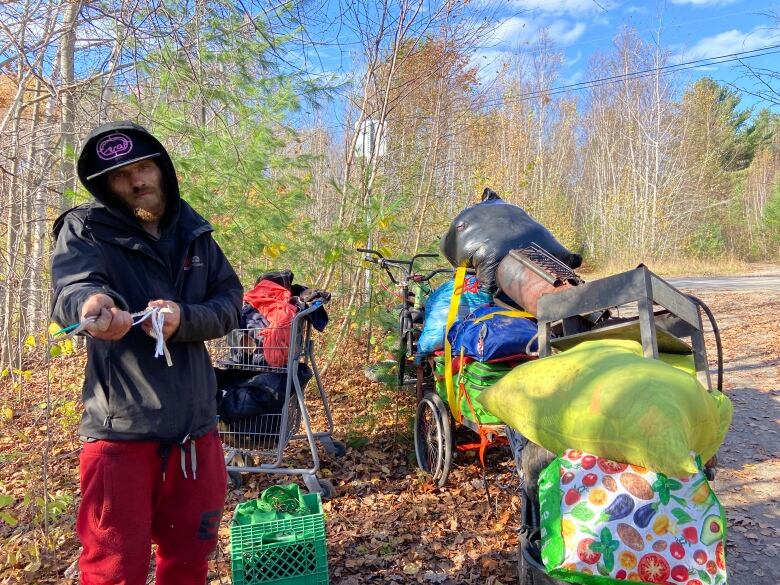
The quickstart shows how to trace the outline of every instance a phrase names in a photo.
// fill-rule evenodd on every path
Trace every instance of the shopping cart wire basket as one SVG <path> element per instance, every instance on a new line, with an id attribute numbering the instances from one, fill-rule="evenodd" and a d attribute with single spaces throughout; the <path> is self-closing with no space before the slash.
<path id="1" fill-rule="evenodd" d="M 313 351 L 312 323 L 305 317 L 322 306 L 322 301 L 317 301 L 296 314 L 291 323 L 284 327 L 253 327 L 234 330 L 212 345 L 213 362 L 222 378 L 261 380 L 269 407 L 265 413 L 236 419 L 222 419 L 218 425 L 225 453 L 225 460 L 230 479 L 235 487 L 241 486 L 241 473 L 263 473 L 301 476 L 310 493 L 319 493 L 325 498 L 333 497 L 335 490 L 330 481 L 317 477 L 320 466 L 317 442 L 331 455 L 340 456 L 346 452 L 345 444 L 333 439 L 333 420 L 327 395 L 322 382 Z M 307 440 L 311 456 L 311 467 L 294 467 L 285 465 L 284 454 L 290 442 Z M 323 411 L 327 429 L 321 431 L 313 431 L 309 410 L 314 404 Z M 308 405 L 304 390 L 310 379 L 316 386 Z"/>

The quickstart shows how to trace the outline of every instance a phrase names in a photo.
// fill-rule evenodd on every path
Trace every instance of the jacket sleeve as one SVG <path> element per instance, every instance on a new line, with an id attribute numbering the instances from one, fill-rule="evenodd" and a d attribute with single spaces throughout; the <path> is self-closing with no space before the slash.
<path id="1" fill-rule="evenodd" d="M 111 288 L 107 276 L 105 258 L 96 242 L 88 236 L 83 228 L 82 219 L 70 216 L 66 218 L 58 234 L 52 258 L 52 282 L 53 288 L 52 319 L 62 326 L 79 322 L 81 307 L 86 299 L 95 294 L 102 293 L 111 296 L 119 307 L 128 311 L 127 304 L 123 297 Z"/>
<path id="2" fill-rule="evenodd" d="M 182 303 L 180 324 L 178 329 L 170 340 L 174 342 L 187 342 L 204 341 L 221 337 L 239 326 L 243 289 L 238 277 L 222 251 L 214 240 L 208 235 L 209 241 L 208 282 L 206 299 L 200 303 Z"/>

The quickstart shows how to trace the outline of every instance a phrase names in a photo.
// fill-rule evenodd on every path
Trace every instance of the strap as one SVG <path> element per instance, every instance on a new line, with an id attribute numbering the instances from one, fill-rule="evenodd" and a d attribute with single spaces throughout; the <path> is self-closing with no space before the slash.
<path id="1" fill-rule="evenodd" d="M 465 350 L 462 346 L 460 356 L 460 367 L 458 373 L 457 384 L 458 392 L 454 404 L 450 402 L 450 409 L 455 419 L 459 421 L 462 419 L 461 410 L 460 408 L 462 393 L 466 391 L 465 384 L 462 379 L 465 368 L 462 364 L 465 354 Z"/>
<path id="2" fill-rule="evenodd" d="M 455 273 L 453 291 L 450 302 L 444 337 L 444 348 L 445 384 L 447 395 L 447 399 L 455 421 L 459 423 L 462 419 L 460 411 L 457 405 L 453 381 L 452 370 L 452 348 L 450 343 L 448 334 L 450 329 L 455 322 L 457 318 L 466 272 L 465 264 L 458 267 Z"/>
<path id="3" fill-rule="evenodd" d="M 502 310 L 500 311 L 495 311 L 477 318 L 474 321 L 474 323 L 479 323 L 492 318 L 496 316 L 506 316 L 516 318 L 528 318 L 535 319 L 534 315 L 524 311 L 516 310 Z"/>

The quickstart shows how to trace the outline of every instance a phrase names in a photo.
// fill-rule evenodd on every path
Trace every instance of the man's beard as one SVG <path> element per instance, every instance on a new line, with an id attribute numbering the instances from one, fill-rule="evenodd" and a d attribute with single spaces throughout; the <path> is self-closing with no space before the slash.
<path id="1" fill-rule="evenodd" d="M 159 197 L 156 203 L 152 205 L 144 207 L 133 207 L 132 212 L 135 217 L 141 221 L 147 223 L 159 221 L 164 215 L 166 208 L 166 197 L 164 193 L 160 192 Z"/>
<path id="2" fill-rule="evenodd" d="M 132 210 L 135 217 L 141 221 L 148 223 L 158 221 L 163 217 L 165 210 L 164 204 L 160 204 L 151 209 L 137 207 Z"/>

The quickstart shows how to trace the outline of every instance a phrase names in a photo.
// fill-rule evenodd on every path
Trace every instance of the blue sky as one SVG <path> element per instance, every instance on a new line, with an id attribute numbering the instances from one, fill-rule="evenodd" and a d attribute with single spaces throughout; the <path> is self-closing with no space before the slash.
<path id="1" fill-rule="evenodd" d="M 671 53 L 671 63 L 680 63 L 778 45 L 780 51 L 780 0 L 656 0 L 644 2 L 636 0 L 507 0 L 493 16 L 493 30 L 473 56 L 473 62 L 481 67 L 480 77 L 487 84 L 507 54 L 530 51 L 542 32 L 546 31 L 556 50 L 565 55 L 556 86 L 587 81 L 594 76 L 589 70 L 589 59 L 596 53 L 611 50 L 615 34 L 624 26 L 633 27 L 646 42 L 660 39 L 662 47 Z M 319 8 L 328 13 L 326 30 L 312 31 L 314 38 L 327 39 L 317 50 L 315 69 L 319 67 L 345 79 L 357 72 L 352 69 L 352 57 L 359 48 L 356 36 L 345 21 L 332 16 L 337 0 L 319 0 Z M 681 72 L 678 78 L 683 85 L 705 75 L 748 91 L 756 89 L 756 82 L 737 61 L 699 66 Z M 780 52 L 746 60 L 752 66 L 780 70 Z M 496 0 L 472 0 L 468 6 L 475 19 L 483 19 L 486 7 L 494 7 Z M 744 93 L 742 106 L 769 106 Z M 434 6 L 441 0 L 430 0 Z"/>
<path id="2" fill-rule="evenodd" d="M 644 2 L 633 0 L 512 0 L 509 7 L 502 12 L 491 45 L 483 48 L 479 56 L 489 71 L 491 62 L 498 62 L 504 53 L 529 51 L 544 29 L 565 59 L 560 71 L 561 79 L 557 85 L 584 82 L 591 78 L 588 68 L 589 59 L 594 53 L 610 50 L 615 33 L 623 26 L 632 26 L 647 41 L 659 38 L 663 47 L 672 53 L 672 62 L 680 63 L 744 51 L 749 51 L 780 44 L 780 3 L 763 0 L 675 0 Z M 756 83 L 736 61 L 692 68 L 681 73 L 683 80 L 690 81 L 705 75 L 750 91 Z M 780 70 L 780 53 L 745 60 L 753 66 Z M 743 105 L 756 105 L 756 99 L 746 94 L 743 98 Z"/>

